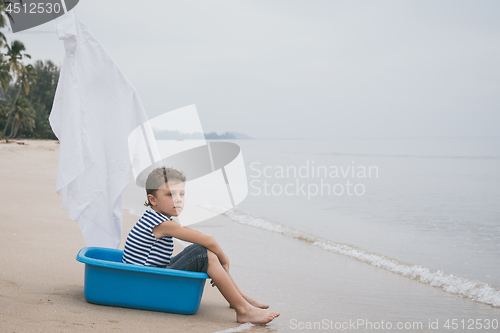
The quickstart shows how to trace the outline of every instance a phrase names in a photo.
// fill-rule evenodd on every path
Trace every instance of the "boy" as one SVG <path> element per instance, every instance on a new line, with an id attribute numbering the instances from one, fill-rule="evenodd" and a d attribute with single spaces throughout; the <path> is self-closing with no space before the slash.
<path id="1" fill-rule="evenodd" d="M 242 292 L 237 286 L 229 273 L 229 261 L 227 256 L 214 238 L 193 229 L 181 225 L 170 217 L 177 216 L 183 211 L 186 179 L 182 173 L 174 169 L 162 167 L 154 170 L 149 174 L 146 183 L 147 201 L 145 205 L 149 207 L 142 217 L 132 229 L 126 240 L 123 257 L 123 262 L 127 263 L 183 270 L 205 272 L 210 276 L 212 285 L 217 287 L 223 296 L 236 311 L 237 321 L 241 323 L 249 322 L 259 324 L 265 324 L 277 317 L 279 313 L 266 310 L 269 306 L 256 301 Z M 176 256 L 171 257 L 173 250 L 173 237 L 192 243 Z"/>

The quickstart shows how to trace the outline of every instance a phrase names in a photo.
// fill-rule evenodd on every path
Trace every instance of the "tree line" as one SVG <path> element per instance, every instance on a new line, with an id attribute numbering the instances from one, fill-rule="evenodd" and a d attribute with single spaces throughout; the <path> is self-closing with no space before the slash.
<path id="1" fill-rule="evenodd" d="M 22 42 L 14 40 L 9 44 L 4 34 L 0 31 L 0 136 L 5 139 L 12 138 L 27 137 L 51 139 L 56 139 L 48 120 L 52 106 L 59 77 L 60 69 L 50 60 L 44 62 L 39 60 L 31 64 L 26 64 L 27 59 L 31 59 L 30 55 L 26 53 L 26 48 Z M 10 15 L 5 9 L 9 1 L 0 0 L 0 28 L 4 28 Z"/>

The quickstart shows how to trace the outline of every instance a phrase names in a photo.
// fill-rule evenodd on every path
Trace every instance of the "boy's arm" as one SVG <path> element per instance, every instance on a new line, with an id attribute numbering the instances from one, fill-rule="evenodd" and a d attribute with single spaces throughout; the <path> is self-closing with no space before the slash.
<path id="1" fill-rule="evenodd" d="M 201 232 L 194 229 L 190 228 L 186 226 L 183 226 L 183 228 L 190 230 L 194 232 L 202 234 Z"/>
<path id="2" fill-rule="evenodd" d="M 157 240 L 158 239 L 163 237 L 170 236 L 189 242 L 201 245 L 205 247 L 217 255 L 222 266 L 228 271 L 229 267 L 229 261 L 227 256 L 218 243 L 213 237 L 206 235 L 199 231 L 186 227 L 181 226 L 180 224 L 173 220 L 167 220 L 158 225 L 153 228 L 153 234 Z"/>

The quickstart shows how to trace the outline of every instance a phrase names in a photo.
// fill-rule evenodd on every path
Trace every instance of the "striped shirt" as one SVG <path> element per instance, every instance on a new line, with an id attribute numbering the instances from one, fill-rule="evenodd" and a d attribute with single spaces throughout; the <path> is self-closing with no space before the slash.
<path id="1" fill-rule="evenodd" d="M 160 266 L 164 267 L 170 263 L 170 259 L 173 251 L 173 241 L 171 236 L 167 236 L 159 239 L 156 239 L 152 232 L 153 228 L 163 222 L 171 219 L 160 213 L 148 208 L 143 215 L 131 230 L 126 240 L 123 255 L 122 262 L 132 264 L 150 266 Z"/>

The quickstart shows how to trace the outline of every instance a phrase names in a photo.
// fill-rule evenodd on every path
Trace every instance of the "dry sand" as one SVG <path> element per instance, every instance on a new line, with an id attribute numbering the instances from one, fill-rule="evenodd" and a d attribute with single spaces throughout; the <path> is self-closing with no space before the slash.
<path id="1" fill-rule="evenodd" d="M 76 254 L 85 244 L 76 222 L 68 219 L 68 212 L 61 209 L 62 199 L 55 191 L 59 145 L 56 141 L 24 140 L 8 143 L 2 140 L 0 144 L 0 250 L 0 332 L 161 332 L 213 332 L 238 326 L 234 312 L 216 289 L 207 282 L 199 311 L 194 315 L 183 315 L 95 305 L 86 302 L 83 293 L 84 265 L 75 260 Z M 124 212 L 122 245 L 128 231 L 138 218 Z"/>

